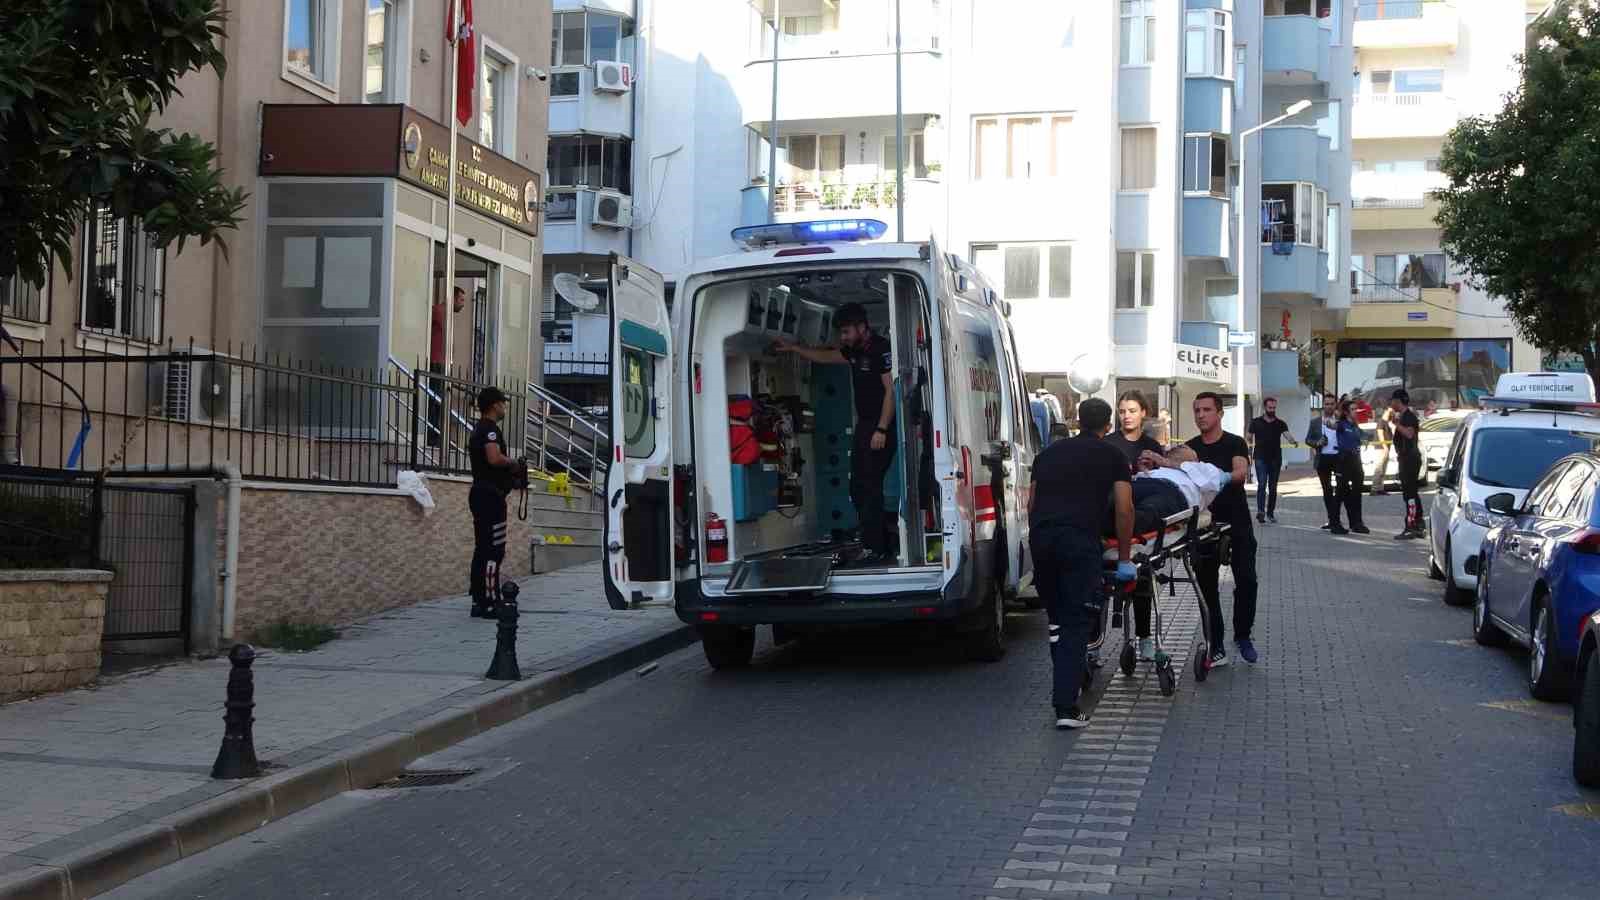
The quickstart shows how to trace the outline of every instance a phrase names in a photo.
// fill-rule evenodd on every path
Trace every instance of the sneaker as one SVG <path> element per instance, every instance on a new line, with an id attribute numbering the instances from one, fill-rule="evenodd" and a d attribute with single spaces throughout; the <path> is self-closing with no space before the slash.
<path id="1" fill-rule="evenodd" d="M 1259 656 L 1251 639 L 1246 638 L 1236 641 L 1236 645 L 1241 658 L 1248 663 L 1254 665 L 1258 660 Z"/>
<path id="2" fill-rule="evenodd" d="M 1259 523 L 1265 523 L 1266 519 L 1265 514 L 1258 512 L 1256 516 L 1256 521 Z"/>
<path id="3" fill-rule="evenodd" d="M 497 607 L 490 605 L 485 606 L 473 605 L 470 612 L 470 617 L 475 618 L 496 619 L 498 615 Z"/>
<path id="4" fill-rule="evenodd" d="M 1371 529 L 1363 524 L 1351 525 L 1348 531 L 1358 534 L 1365 535 L 1371 533 Z"/>
<path id="5" fill-rule="evenodd" d="M 1322 530 L 1332 530 L 1335 526 L 1331 523 L 1325 523 L 1319 528 Z"/>
<path id="6" fill-rule="evenodd" d="M 1089 723 L 1089 716 L 1085 713 L 1081 712 L 1077 706 L 1065 709 L 1057 708 L 1055 726 L 1059 729 L 1068 730 L 1085 728 Z"/>
<path id="7" fill-rule="evenodd" d="M 1337 524 L 1332 524 L 1331 526 L 1326 526 L 1330 533 L 1336 535 L 1345 535 L 1350 533 L 1350 531 L 1342 526 Z"/>
<path id="8" fill-rule="evenodd" d="M 1149 661 L 1154 659 L 1154 644 L 1152 638 L 1140 638 L 1138 644 L 1138 657 L 1140 660 Z"/>
<path id="9" fill-rule="evenodd" d="M 1394 535 L 1393 539 L 1397 541 L 1416 540 L 1419 536 L 1413 531 L 1406 530 Z"/>
<path id="10" fill-rule="evenodd" d="M 1210 668 L 1214 669 L 1229 666 L 1229 658 L 1225 650 L 1219 649 L 1212 653 L 1210 660 Z"/>
<path id="11" fill-rule="evenodd" d="M 1268 523 L 1277 524 L 1277 521 L 1274 513 L 1269 512 L 1266 517 Z"/>

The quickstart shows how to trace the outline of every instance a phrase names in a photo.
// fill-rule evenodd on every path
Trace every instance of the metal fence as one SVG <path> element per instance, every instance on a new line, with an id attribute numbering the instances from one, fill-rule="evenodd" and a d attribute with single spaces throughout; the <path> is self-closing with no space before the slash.
<path id="1" fill-rule="evenodd" d="M 108 590 L 104 629 L 104 640 L 182 639 L 187 653 L 193 589 L 194 519 L 196 512 L 194 489 L 191 485 L 135 485 L 118 483 L 105 486 L 104 515 L 99 538 L 100 561 L 115 573 Z"/>
<path id="2" fill-rule="evenodd" d="M 104 500 L 102 480 L 94 475 L 6 466 L 0 468 L 0 568 L 27 567 L 60 567 L 75 568 L 92 567 L 98 562 L 99 534 Z"/>
<path id="3" fill-rule="evenodd" d="M 469 442 L 473 430 L 481 417 L 476 402 L 486 384 L 437 371 L 408 368 L 391 356 L 390 366 L 408 387 L 406 394 L 392 399 L 393 405 L 388 420 L 392 444 L 406 448 L 407 466 L 413 470 L 461 474 L 471 474 Z M 508 382 L 499 386 L 508 398 L 508 410 L 503 422 L 504 440 L 508 452 L 514 453 L 524 439 L 523 426 L 526 416 L 527 400 L 525 386 Z"/>
<path id="4" fill-rule="evenodd" d="M 608 353 L 582 353 L 570 351 L 551 351 L 547 349 L 543 359 L 543 371 L 547 378 L 568 378 L 609 379 L 610 365 Z"/>

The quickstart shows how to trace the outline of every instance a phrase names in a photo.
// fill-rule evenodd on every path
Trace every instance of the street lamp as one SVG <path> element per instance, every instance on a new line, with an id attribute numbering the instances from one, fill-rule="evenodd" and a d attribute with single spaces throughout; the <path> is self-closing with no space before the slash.
<path id="1" fill-rule="evenodd" d="M 1303 99 L 1289 106 L 1282 115 L 1245 130 L 1239 134 L 1239 192 L 1240 204 L 1237 248 L 1239 288 L 1236 297 L 1236 315 L 1239 331 L 1245 331 L 1246 295 L 1244 273 L 1244 259 L 1246 243 L 1246 230 L 1249 225 L 1244 207 L 1248 181 L 1247 172 L 1247 139 L 1254 134 L 1300 114 L 1312 105 L 1312 101 Z M 1244 346 L 1232 347 L 1235 388 L 1242 417 L 1245 391 L 1244 376 Z M 1256 289 L 1259 297 L 1259 250 L 1256 267 L 1257 279 Z M 1241 428 L 1249 423 L 1241 421 Z"/>

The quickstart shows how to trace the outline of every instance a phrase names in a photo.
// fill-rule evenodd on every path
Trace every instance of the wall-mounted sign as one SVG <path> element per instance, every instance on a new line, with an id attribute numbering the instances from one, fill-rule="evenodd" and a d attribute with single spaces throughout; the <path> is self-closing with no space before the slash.
<path id="1" fill-rule="evenodd" d="M 1228 333 L 1228 342 L 1230 347 L 1244 347 L 1252 345 L 1256 343 L 1256 332 L 1252 331 L 1238 331 L 1230 330 Z"/>
<path id="2" fill-rule="evenodd" d="M 1407 321 L 1428 321 L 1428 311 L 1407 311 Z"/>
<path id="3" fill-rule="evenodd" d="M 1175 377 L 1219 383 L 1230 383 L 1232 379 L 1232 359 L 1229 351 L 1184 344 L 1176 344 L 1174 348 Z"/>

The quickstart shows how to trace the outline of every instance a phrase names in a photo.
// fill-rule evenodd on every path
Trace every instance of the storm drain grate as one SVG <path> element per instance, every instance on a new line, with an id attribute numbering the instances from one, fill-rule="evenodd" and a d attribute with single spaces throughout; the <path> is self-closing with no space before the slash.
<path id="1" fill-rule="evenodd" d="M 478 769 L 456 769 L 452 770 L 406 770 L 392 780 L 376 785 L 376 789 L 401 789 L 433 787 L 453 784 L 477 773 Z"/>

